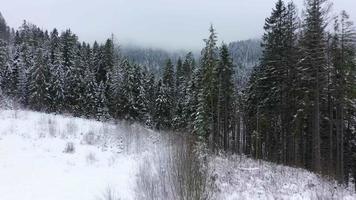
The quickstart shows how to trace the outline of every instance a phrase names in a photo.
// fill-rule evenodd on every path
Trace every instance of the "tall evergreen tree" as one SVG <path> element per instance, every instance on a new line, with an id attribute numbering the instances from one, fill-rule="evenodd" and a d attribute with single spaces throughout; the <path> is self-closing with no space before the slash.
<path id="1" fill-rule="evenodd" d="M 29 79 L 29 90 L 30 94 L 29 99 L 30 107 L 35 110 L 40 111 L 47 111 L 46 108 L 49 107 L 50 102 L 49 91 L 48 92 L 49 86 L 49 72 L 47 60 L 48 60 L 48 56 L 44 55 L 43 51 L 42 49 L 38 49 L 36 53 L 35 58 L 34 65 L 30 67 L 29 74 L 30 74 Z"/>
<path id="2" fill-rule="evenodd" d="M 50 81 L 49 90 L 51 101 L 52 102 L 49 109 L 53 112 L 59 112 L 63 111 L 65 102 L 64 101 L 64 78 L 65 78 L 64 74 L 64 70 L 62 60 L 61 46 L 60 39 L 58 33 L 59 32 L 55 29 L 51 32 L 50 37 L 50 62 L 49 66 L 50 70 Z"/>
<path id="3" fill-rule="evenodd" d="M 232 59 L 231 59 L 227 45 L 224 43 L 220 49 L 220 56 L 216 71 L 217 80 L 217 124 L 218 128 L 217 129 L 220 137 L 224 140 L 219 142 L 223 144 L 223 150 L 227 151 L 229 147 L 229 140 L 230 140 L 229 136 L 232 135 L 233 119 L 233 113 L 234 93 L 233 76 L 234 72 Z"/>
<path id="4" fill-rule="evenodd" d="M 13 87 L 11 87 L 11 82 L 17 79 L 13 79 L 12 75 L 14 71 L 15 76 L 17 72 L 17 71 L 11 69 L 10 66 L 10 60 L 9 56 L 8 47 L 6 43 L 4 41 L 0 40 L 0 78 L 1 90 L 6 93 L 10 93 L 11 89 L 13 89 Z"/>
<path id="5" fill-rule="evenodd" d="M 209 142 L 210 147 L 214 150 L 216 149 L 217 134 L 216 125 L 216 105 L 217 101 L 216 94 L 216 75 L 215 70 L 217 65 L 218 55 L 218 50 L 216 44 L 217 37 L 214 29 L 211 25 L 209 38 L 205 40 L 206 45 L 202 52 L 201 65 L 201 70 L 202 74 L 198 97 L 198 104 L 196 117 L 195 122 L 195 132 L 202 138 Z"/>
<path id="6" fill-rule="evenodd" d="M 306 3 L 306 14 L 301 44 L 302 52 L 302 59 L 300 63 L 300 69 L 301 75 L 308 72 L 308 76 L 301 77 L 303 82 L 302 86 L 304 90 L 304 94 L 307 98 L 306 106 L 308 118 L 308 123 L 312 124 L 311 128 L 306 131 L 312 135 L 311 141 L 311 146 L 310 150 L 313 151 L 310 164 L 315 171 L 320 172 L 321 170 L 321 136 L 320 129 L 322 116 L 321 115 L 321 103 L 325 94 L 324 87 L 326 76 L 325 40 L 326 14 L 325 6 L 326 0 L 308 0 Z"/>

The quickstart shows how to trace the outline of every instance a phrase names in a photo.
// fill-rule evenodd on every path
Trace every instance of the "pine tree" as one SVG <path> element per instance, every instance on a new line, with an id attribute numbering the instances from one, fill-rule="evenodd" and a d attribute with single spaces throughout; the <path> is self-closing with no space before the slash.
<path id="1" fill-rule="evenodd" d="M 217 64 L 218 56 L 218 50 L 216 46 L 216 40 L 217 36 L 212 25 L 210 28 L 210 34 L 209 38 L 205 41 L 206 45 L 202 52 L 201 65 L 201 80 L 198 97 L 198 103 L 195 122 L 195 126 L 194 130 L 200 137 L 205 139 L 205 141 L 209 141 L 209 144 L 213 151 L 216 150 L 217 145 L 216 143 L 218 139 L 217 137 L 216 124 L 216 105 L 217 101 L 216 92 L 216 74 L 215 72 Z"/>
<path id="2" fill-rule="evenodd" d="M 234 93 L 233 76 L 234 72 L 232 59 L 231 59 L 227 45 L 224 43 L 220 49 L 220 57 L 219 62 L 217 66 L 216 72 L 217 82 L 217 96 L 218 94 L 217 101 L 217 124 L 218 128 L 217 128 L 220 138 L 223 138 L 223 146 L 225 151 L 227 151 L 229 147 L 229 142 L 230 138 L 229 137 L 232 133 L 233 121 L 232 119 L 233 115 L 232 111 L 234 100 Z"/>
<path id="3" fill-rule="evenodd" d="M 336 163 L 334 160 L 331 162 L 335 162 L 336 177 L 339 183 L 349 183 L 349 174 L 351 173 L 352 165 L 352 160 L 353 158 L 351 152 L 352 147 L 351 138 L 355 137 L 350 128 L 355 122 L 352 121 L 352 113 L 356 110 L 353 102 L 355 98 L 353 92 L 356 81 L 355 76 L 356 64 L 354 59 L 356 55 L 356 50 L 353 42 L 356 37 L 356 33 L 352 22 L 349 21 L 349 16 L 344 10 L 341 14 L 341 21 L 336 21 L 334 30 L 335 32 L 332 39 L 331 52 L 331 60 L 333 68 L 332 67 L 331 78 L 332 88 L 334 92 L 332 93 L 335 107 L 333 110 L 335 112 L 334 121 L 336 133 L 335 137 L 336 149 Z M 332 141 L 335 138 L 331 137 Z"/>
<path id="4" fill-rule="evenodd" d="M 110 73 L 108 84 L 109 90 L 108 99 L 109 103 L 110 113 L 114 118 L 118 118 L 120 114 L 120 99 L 122 94 L 121 94 L 123 82 L 123 71 L 122 62 L 118 65 L 113 67 L 112 71 Z"/>
<path id="5" fill-rule="evenodd" d="M 169 59 L 168 58 L 166 65 L 164 69 L 162 83 L 169 89 L 169 93 L 173 96 L 174 95 L 175 87 L 175 82 L 174 78 L 175 76 L 174 71 L 174 67 L 171 60 Z"/>
<path id="6" fill-rule="evenodd" d="M 179 58 L 177 62 L 176 69 L 176 73 L 175 82 L 176 80 L 175 91 L 176 89 L 175 95 L 176 103 L 174 111 L 173 124 L 174 128 L 178 130 L 186 127 L 186 118 L 184 118 L 183 112 L 185 100 L 187 84 L 187 80 L 184 72 L 182 60 Z"/>
<path id="7" fill-rule="evenodd" d="M 46 111 L 46 109 L 49 105 L 49 79 L 48 81 L 49 74 L 48 63 L 46 63 L 48 56 L 44 55 L 43 51 L 42 49 L 38 49 L 35 56 L 35 60 L 34 65 L 30 68 L 29 75 L 30 73 L 29 82 L 29 90 L 30 94 L 29 99 L 30 107 L 35 110 L 40 111 Z"/>
<path id="8" fill-rule="evenodd" d="M 185 58 L 182 68 L 183 73 L 183 77 L 188 81 L 192 79 L 193 72 L 195 69 L 195 62 L 192 52 L 189 52 L 185 57 Z"/>
<path id="9" fill-rule="evenodd" d="M 61 50 L 61 46 L 60 39 L 58 35 L 58 31 L 55 29 L 51 32 L 50 41 L 50 62 L 49 66 L 50 70 L 50 80 L 49 91 L 51 100 L 50 111 L 55 112 L 59 113 L 63 111 L 65 102 L 64 101 L 64 71 Z"/>
<path id="10" fill-rule="evenodd" d="M 175 106 L 175 78 L 174 67 L 170 59 L 168 59 L 166 65 L 164 69 L 162 81 L 162 93 L 161 95 L 163 96 L 164 100 L 162 103 L 164 102 L 167 105 L 163 106 L 170 109 L 169 110 L 165 110 L 164 113 L 164 122 L 165 128 L 171 128 L 173 125 L 173 115 L 174 113 L 172 108 L 176 107 Z"/>
<path id="11" fill-rule="evenodd" d="M 4 41 L 0 40 L 0 80 L 1 90 L 6 93 L 10 93 L 13 88 L 11 82 L 17 79 L 13 79 L 12 74 L 14 72 L 16 76 L 16 73 L 17 71 L 11 69 L 10 66 L 10 60 L 8 51 L 8 47 L 6 43 Z"/>
<path id="12" fill-rule="evenodd" d="M 292 163 L 296 162 L 294 158 L 297 153 L 294 147 L 300 145 L 296 142 L 297 134 L 292 134 L 294 116 L 298 116 L 296 112 L 295 98 L 297 85 L 296 73 L 297 53 L 296 42 L 297 18 L 294 4 L 290 3 L 286 6 L 283 1 L 278 0 L 274 8 L 270 17 L 266 19 L 264 28 L 265 30 L 262 46 L 264 47 L 260 65 L 253 73 L 250 80 L 250 86 L 247 90 L 247 98 L 246 107 L 248 115 L 249 126 L 247 131 L 252 133 L 248 139 L 250 139 L 249 153 L 253 154 L 257 158 L 267 158 L 279 162 L 288 163 Z"/>
<path id="13" fill-rule="evenodd" d="M 65 101 L 66 103 L 65 107 L 66 111 L 71 112 L 77 114 L 79 107 L 78 102 L 80 97 L 78 92 L 81 74 L 80 75 L 81 67 L 79 62 L 78 51 L 77 38 L 69 29 L 61 34 L 61 46 L 62 62 L 64 78 L 64 86 L 63 88 Z"/>
<path id="14" fill-rule="evenodd" d="M 84 94 L 85 104 L 83 105 L 84 109 L 83 115 L 89 118 L 98 116 L 97 115 L 97 102 L 102 103 L 101 98 L 101 91 L 98 92 L 99 86 L 96 81 L 96 78 L 94 72 L 93 72 L 89 69 L 88 69 L 84 72 L 84 76 L 83 80 L 85 84 Z M 101 110 L 105 111 L 105 105 L 100 105 L 102 106 Z M 106 117 L 106 113 L 105 112 L 103 116 L 102 114 L 99 118 L 102 116 Z"/>
<path id="15" fill-rule="evenodd" d="M 19 101 L 22 105 L 26 107 L 28 106 L 29 96 L 29 71 L 32 66 L 34 66 L 34 61 L 33 54 L 30 48 L 27 43 L 23 43 L 20 48 L 21 48 L 20 52 L 21 62 L 17 63 L 20 64 L 18 70 L 17 91 L 17 93 L 19 97 Z"/>
<path id="16" fill-rule="evenodd" d="M 10 28 L 8 27 L 6 22 L 4 18 L 0 12 L 0 40 L 3 40 L 4 42 L 8 42 L 10 38 Z"/>
<path id="17" fill-rule="evenodd" d="M 113 68 L 115 64 L 114 57 L 114 45 L 112 40 L 108 39 L 105 44 L 102 48 L 102 61 L 98 67 L 99 67 L 97 74 L 98 78 L 98 82 L 102 82 L 101 81 L 106 84 L 108 76 L 108 72 L 112 71 Z"/>
<path id="18" fill-rule="evenodd" d="M 307 96 L 309 102 L 307 106 L 309 111 L 308 113 L 309 117 L 308 122 L 312 124 L 311 129 L 307 131 L 312 135 L 311 146 L 310 150 L 312 150 L 312 158 L 311 162 L 313 171 L 321 172 L 321 139 L 320 130 L 322 115 L 321 117 L 320 102 L 321 102 L 325 91 L 323 89 L 326 78 L 325 39 L 325 14 L 324 5 L 327 0 L 308 0 L 306 3 L 306 15 L 301 45 L 303 58 L 300 64 L 300 71 L 302 74 L 306 73 L 309 75 L 301 77 L 303 81 L 304 95 L 302 96 Z"/>
<path id="19" fill-rule="evenodd" d="M 154 74 L 149 72 L 146 67 L 143 69 L 142 80 L 143 78 L 142 86 L 144 93 L 144 104 L 146 108 L 146 114 L 144 117 L 144 121 L 145 125 L 149 127 L 153 127 L 153 119 L 155 112 L 155 102 L 156 98 L 155 89 L 155 78 Z"/>
<path id="20" fill-rule="evenodd" d="M 168 92 L 169 94 L 169 88 L 164 85 L 160 79 L 156 87 L 155 111 L 155 113 L 153 119 L 155 126 L 155 128 L 159 130 L 164 129 L 168 129 L 171 125 L 171 108 Z"/>
<path id="21" fill-rule="evenodd" d="M 108 104 L 105 93 L 105 89 L 106 87 L 104 83 L 102 81 L 95 89 L 95 101 L 96 115 L 96 119 L 103 121 L 110 119 L 109 112 L 107 105 Z"/>
<path id="22" fill-rule="evenodd" d="M 200 91 L 201 85 L 201 74 L 202 76 L 201 68 L 195 66 L 195 62 L 193 57 L 191 55 L 193 54 L 187 54 L 190 55 L 186 57 L 186 61 L 184 63 L 185 69 L 189 69 L 191 75 L 189 80 L 187 84 L 185 101 L 185 105 L 183 111 L 183 113 L 188 123 L 187 124 L 187 129 L 193 131 L 194 133 L 194 129 L 195 125 L 194 122 L 196 118 L 198 103 L 198 95 Z M 189 62 L 190 67 L 187 67 L 187 66 Z"/>

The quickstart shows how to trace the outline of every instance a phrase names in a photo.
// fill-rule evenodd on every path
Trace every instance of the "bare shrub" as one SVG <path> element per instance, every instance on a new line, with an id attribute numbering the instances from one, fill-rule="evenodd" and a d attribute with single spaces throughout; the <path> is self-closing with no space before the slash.
<path id="1" fill-rule="evenodd" d="M 67 142 L 65 148 L 63 152 L 66 153 L 74 153 L 75 151 L 75 147 L 73 142 Z"/>
<path id="2" fill-rule="evenodd" d="M 139 173 L 137 179 L 137 199 L 180 199 L 184 200 L 197 199 L 211 199 L 209 181 L 205 170 L 204 169 L 203 164 L 195 150 L 195 141 L 189 137 L 176 134 L 167 134 L 165 139 L 166 143 L 162 142 L 158 144 L 157 152 L 154 152 L 153 157 L 147 157 L 139 169 Z"/>
<path id="3" fill-rule="evenodd" d="M 40 113 L 40 117 L 37 122 L 38 124 L 38 130 L 37 130 L 39 138 L 44 138 L 46 137 L 48 132 L 46 124 L 47 120 L 47 115 L 42 113 L 41 115 Z"/>
<path id="4" fill-rule="evenodd" d="M 86 160 L 88 164 L 92 164 L 96 162 L 97 160 L 97 159 L 94 153 L 90 152 L 86 157 Z"/>
<path id="5" fill-rule="evenodd" d="M 48 121 L 48 127 L 49 135 L 53 137 L 56 137 L 56 132 L 57 130 L 56 125 L 57 127 L 56 121 L 51 118 L 49 118 Z"/>
<path id="6" fill-rule="evenodd" d="M 117 194 L 117 193 L 112 187 L 108 186 L 101 196 L 102 197 L 96 198 L 99 200 L 120 200 L 120 199 Z"/>
<path id="7" fill-rule="evenodd" d="M 83 138 L 82 142 L 85 144 L 92 145 L 96 144 L 97 140 L 97 139 L 94 132 L 92 131 L 90 131 L 84 135 Z"/>
<path id="8" fill-rule="evenodd" d="M 67 135 L 74 136 L 78 128 L 74 121 L 72 120 L 71 120 L 66 124 L 67 132 L 66 131 Z"/>

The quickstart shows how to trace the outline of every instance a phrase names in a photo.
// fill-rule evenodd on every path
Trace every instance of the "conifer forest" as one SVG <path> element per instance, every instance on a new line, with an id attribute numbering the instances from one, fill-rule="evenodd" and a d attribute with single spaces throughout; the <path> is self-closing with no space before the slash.
<path id="1" fill-rule="evenodd" d="M 206 27 L 206 38 L 200 42 L 205 46 L 199 51 L 168 51 L 150 48 L 130 47 L 120 44 L 120 36 L 113 35 L 104 41 L 93 42 L 83 41 L 70 29 L 62 30 L 58 28 L 47 30 L 25 20 L 20 27 L 10 27 L 0 13 L 0 111 L 0 157 L 6 146 L 7 129 L 5 112 L 32 112 L 24 120 L 33 120 L 37 115 L 52 116 L 50 121 L 60 116 L 89 121 L 87 127 L 99 123 L 106 127 L 122 125 L 131 129 L 130 134 L 118 137 L 120 142 L 111 142 L 126 151 L 125 144 L 134 141 L 137 146 L 148 146 L 149 141 L 153 140 L 152 145 L 167 140 L 167 145 L 159 144 L 174 158 L 159 165 L 158 170 L 166 164 L 176 174 L 155 182 L 140 168 L 135 176 L 140 180 L 135 190 L 135 198 L 131 198 L 124 188 L 117 190 L 122 196 L 114 197 L 113 190 L 108 189 L 103 200 L 113 199 L 351 199 L 356 198 L 356 27 L 350 16 L 356 15 L 348 11 L 333 12 L 332 0 L 305 0 L 302 8 L 291 1 L 275 0 L 270 6 L 270 14 L 265 20 L 261 38 L 225 43 L 219 39 L 219 30 L 212 24 Z M 242 192 L 227 197 L 226 183 L 231 185 L 231 191 L 238 191 L 233 186 L 235 170 L 240 169 L 252 174 L 257 170 L 261 170 L 261 166 L 284 167 L 289 170 L 299 169 L 333 185 L 330 190 L 345 192 L 318 193 L 308 196 L 280 196 L 262 189 L 267 196 L 243 196 Z M 89 138 L 81 128 L 66 125 L 89 145 L 105 139 L 93 132 Z M 74 146 L 67 145 L 64 151 L 79 155 L 82 142 L 77 144 L 74 139 Z M 96 152 L 96 158 L 86 156 L 87 162 L 99 163 L 101 153 Z M 8 200 L 13 199 L 0 189 L 0 199 Z M 256 164 L 236 167 L 242 160 Z M 311 191 L 320 183 L 306 184 Z M 98 142 L 106 148 L 110 148 L 110 142 Z M 41 199 L 40 196 L 28 196 L 23 199 Z M 182 159 L 173 165 L 168 163 L 177 158 Z M 110 128 L 104 129 L 103 134 L 110 132 Z M 14 120 L 22 120 L 20 113 Z M 160 139 L 154 140 L 153 131 Z M 177 150 L 184 147 L 184 154 Z M 289 179 L 289 175 L 279 180 Z M 17 129 L 15 124 L 10 130 Z M 0 158 L 0 165 L 5 161 Z"/>

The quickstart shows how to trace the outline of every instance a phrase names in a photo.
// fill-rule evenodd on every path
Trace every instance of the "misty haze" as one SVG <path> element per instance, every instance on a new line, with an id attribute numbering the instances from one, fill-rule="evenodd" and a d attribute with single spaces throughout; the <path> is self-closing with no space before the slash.
<path id="1" fill-rule="evenodd" d="M 356 199 L 356 25 L 356 1 L 350 0 L 193 0 L 101 0 L 38 0 L 34 1 L 16 0 L 0 0 L 0 200 L 240 200 L 268 200 L 272 199 L 315 200 L 323 199 L 350 200 Z"/>

